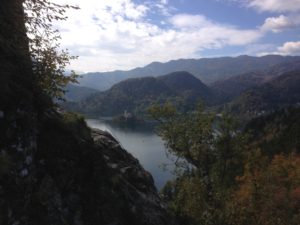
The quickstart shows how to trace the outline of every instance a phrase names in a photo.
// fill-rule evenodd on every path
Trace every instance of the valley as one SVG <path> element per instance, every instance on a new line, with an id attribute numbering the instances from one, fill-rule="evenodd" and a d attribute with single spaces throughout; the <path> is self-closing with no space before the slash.
<path id="1" fill-rule="evenodd" d="M 95 1 L 65 0 L 8 0 L 0 4 L 0 157 L 0 225 L 299 225 L 300 217 L 300 73 L 299 8 L 298 0 L 201 1 L 163 0 L 148 1 L 138 0 Z M 75 71 L 87 71 L 80 74 Z"/>
<path id="2" fill-rule="evenodd" d="M 166 103 L 171 103 L 178 109 L 183 112 L 194 110 L 197 103 L 202 102 L 207 106 L 209 110 L 220 112 L 224 110 L 229 113 L 232 113 L 242 119 L 250 118 L 284 107 L 291 105 L 296 105 L 300 102 L 299 85 L 300 57 L 287 57 L 277 56 L 253 57 L 242 56 L 234 58 L 218 58 L 208 60 L 214 62 L 219 62 L 222 66 L 214 68 L 212 73 L 206 74 L 207 77 L 214 77 L 217 73 L 219 78 L 212 83 L 206 84 L 199 80 L 195 75 L 185 71 L 179 71 L 170 73 L 166 75 L 147 77 L 142 76 L 135 78 L 125 79 L 128 75 L 120 75 L 124 80 L 114 85 L 109 89 L 105 91 L 95 91 L 91 94 L 82 95 L 82 98 L 64 103 L 65 108 L 85 114 L 95 116 L 117 116 L 122 115 L 126 111 L 142 118 L 147 118 L 147 111 L 150 106 L 157 104 L 162 105 Z M 225 74 L 221 75 L 225 66 L 230 68 L 231 64 L 238 67 L 240 74 Z M 260 70 L 255 67 L 251 71 L 248 67 L 237 66 L 239 62 L 243 66 L 251 62 L 257 64 Z M 175 61 L 164 64 L 151 63 L 150 66 L 159 65 L 157 70 L 162 67 L 167 67 Z M 193 60 L 195 68 L 201 68 L 203 60 Z M 76 86 L 66 92 L 70 95 L 82 86 Z M 133 71 L 126 71 L 131 76 L 138 76 Z M 83 75 L 83 79 L 89 79 L 89 75 Z M 98 73 L 96 80 L 101 78 L 103 76 Z M 79 85 L 86 84 L 82 81 Z M 271 62 L 267 63 L 269 59 Z"/>

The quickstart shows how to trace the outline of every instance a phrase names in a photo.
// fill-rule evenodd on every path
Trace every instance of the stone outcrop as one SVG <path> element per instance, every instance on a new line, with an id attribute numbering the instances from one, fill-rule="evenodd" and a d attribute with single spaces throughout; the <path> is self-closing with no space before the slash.
<path id="1" fill-rule="evenodd" d="M 124 199 L 132 216 L 137 223 L 138 224 L 151 224 L 155 225 L 164 224 L 173 224 L 171 217 L 168 214 L 163 203 L 157 193 L 151 174 L 144 169 L 134 157 L 121 147 L 119 143 L 107 132 L 93 129 L 92 134 L 96 144 L 101 150 L 107 166 L 113 171 L 118 180 L 120 192 L 123 196 L 122 199 Z"/>
<path id="2" fill-rule="evenodd" d="M 10 173 L 17 168 L 9 168 L 0 175 L 0 224 L 45 225 L 154 225 L 174 225 L 173 219 L 166 209 L 156 190 L 151 174 L 144 170 L 137 160 L 125 150 L 121 146 L 109 133 L 99 130 L 91 130 L 86 125 L 83 118 L 73 114 L 61 114 L 53 112 L 41 120 L 37 140 L 37 152 L 30 157 L 26 158 L 25 163 L 19 165 L 17 173 Z"/>

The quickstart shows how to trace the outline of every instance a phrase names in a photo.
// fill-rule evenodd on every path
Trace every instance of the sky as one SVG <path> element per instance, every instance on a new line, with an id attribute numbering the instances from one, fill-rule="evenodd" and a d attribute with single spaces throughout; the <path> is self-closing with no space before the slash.
<path id="1" fill-rule="evenodd" d="M 80 10 L 71 10 L 67 12 L 68 19 L 55 25 L 61 32 L 61 45 L 72 54 L 80 57 L 71 63 L 70 69 L 83 72 L 101 72 L 117 70 L 125 70 L 144 66 L 154 61 L 165 62 L 182 58 L 196 58 L 247 55 L 260 56 L 269 54 L 292 55 L 300 55 L 300 0 L 51 0 L 61 4 L 65 3 L 79 6 Z"/>

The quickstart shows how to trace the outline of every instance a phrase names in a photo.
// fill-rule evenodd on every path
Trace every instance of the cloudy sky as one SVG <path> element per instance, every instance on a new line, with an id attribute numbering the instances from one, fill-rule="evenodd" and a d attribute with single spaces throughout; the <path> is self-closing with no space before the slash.
<path id="1" fill-rule="evenodd" d="M 244 54 L 260 56 L 267 54 L 300 55 L 300 0 L 52 0 L 61 3 L 66 3 L 79 6 L 81 10 L 72 10 L 67 13 L 68 20 L 57 25 L 62 35 L 62 46 L 69 49 L 72 54 L 80 57 L 72 63 L 71 68 L 82 72 L 97 71 L 126 70 L 140 66 L 144 66 L 154 61 L 166 62 L 173 59 L 227 56 L 235 56 Z"/>

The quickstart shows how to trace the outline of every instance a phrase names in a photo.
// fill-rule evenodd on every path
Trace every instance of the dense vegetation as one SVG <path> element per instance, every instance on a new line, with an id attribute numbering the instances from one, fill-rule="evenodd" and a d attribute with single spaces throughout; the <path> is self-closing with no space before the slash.
<path id="1" fill-rule="evenodd" d="M 162 196 L 166 200 L 181 224 L 206 224 L 251 225 L 257 224 L 262 225 L 281 224 L 297 225 L 300 217 L 299 192 L 300 188 L 299 141 L 300 137 L 299 128 L 300 108 L 293 108 L 270 115 L 265 118 L 257 119 L 247 125 L 245 130 L 240 130 L 234 120 L 226 115 L 218 116 L 203 111 L 203 107 L 199 107 L 196 112 L 183 114 L 178 113 L 172 105 L 168 104 L 163 107 L 156 106 L 149 109 L 152 116 L 161 122 L 158 132 L 165 142 L 168 150 L 177 156 L 176 164 L 177 179 L 167 184 L 162 191 Z"/>
<path id="2" fill-rule="evenodd" d="M 247 91 L 243 93 L 227 105 L 226 106 L 230 112 L 240 116 L 247 119 L 253 117 L 257 116 L 291 105 L 297 105 L 300 101 L 300 70 L 296 70 L 285 73 L 277 77 L 269 82 L 262 84 L 262 85 Z"/>
<path id="3" fill-rule="evenodd" d="M 194 110 L 196 102 L 202 99 L 211 110 L 226 111 L 240 117 L 240 119 L 250 119 L 258 116 L 289 105 L 296 105 L 299 101 L 299 78 L 299 60 L 294 62 L 280 63 L 265 70 L 240 74 L 224 80 L 220 80 L 208 87 L 188 72 L 175 72 L 167 75 L 156 77 L 131 78 L 114 85 L 112 88 L 104 92 L 95 92 L 92 94 L 94 90 L 78 86 L 70 86 L 70 92 L 65 96 L 70 100 L 69 96 L 74 96 L 73 100 L 64 105 L 67 109 L 78 111 L 87 114 L 111 116 L 117 115 L 122 113 L 126 110 L 130 112 L 138 114 L 138 116 L 144 116 L 145 112 L 150 105 L 155 104 L 162 104 L 166 102 L 172 102 L 176 107 L 182 111 Z"/>
<path id="4" fill-rule="evenodd" d="M 69 83 L 77 83 L 78 74 L 77 76 L 73 70 L 68 76 L 65 76 L 65 67 L 69 64 L 71 60 L 76 59 L 76 56 L 70 55 L 67 49 L 62 49 L 60 45 L 60 39 L 61 39 L 59 31 L 53 26 L 53 21 L 62 21 L 68 19 L 65 15 L 66 10 L 71 9 L 77 9 L 79 8 L 69 5 L 56 4 L 50 1 L 36 0 L 23 0 L 24 14 L 24 20 L 25 22 L 30 56 L 32 60 L 32 71 L 34 74 L 39 86 L 45 94 L 52 98 L 61 99 L 63 96 L 65 86 Z"/>
<path id="5" fill-rule="evenodd" d="M 239 96 L 242 93 L 264 84 L 281 75 L 288 72 L 300 69 L 300 60 L 286 63 L 281 63 L 271 67 L 267 69 L 256 71 L 252 71 L 247 73 L 243 73 L 226 79 L 222 79 L 217 81 L 209 86 L 218 94 L 220 103 L 228 102 Z"/>
<path id="6" fill-rule="evenodd" d="M 76 85 L 68 84 L 65 89 L 65 94 L 64 96 L 67 101 L 73 102 L 77 102 L 82 100 L 97 92 L 97 90 L 91 88 L 83 87 Z"/>
<path id="7" fill-rule="evenodd" d="M 66 107 L 83 113 L 107 116 L 114 116 L 122 113 L 126 110 L 139 115 L 145 114 L 149 106 L 153 104 L 162 104 L 168 102 L 172 102 L 179 108 L 184 111 L 193 109 L 196 103 L 199 99 L 203 99 L 207 104 L 211 104 L 214 100 L 215 97 L 213 92 L 199 80 L 189 73 L 187 72 L 177 72 L 155 78 L 154 77 L 134 78 L 123 81 L 115 85 L 110 89 L 104 92 L 99 92 L 94 94 L 74 105 L 70 104 Z"/>
<path id="8" fill-rule="evenodd" d="M 270 156 L 281 153 L 284 150 L 285 153 L 290 153 L 293 151 L 299 151 L 300 147 L 300 141 L 299 137 L 300 131 L 300 109 L 298 108 L 289 107 L 276 111 L 273 113 L 256 118 L 250 121 L 245 127 L 245 131 L 251 134 L 251 138 L 250 140 L 254 147 L 263 149 L 264 153 L 265 154 Z"/>

